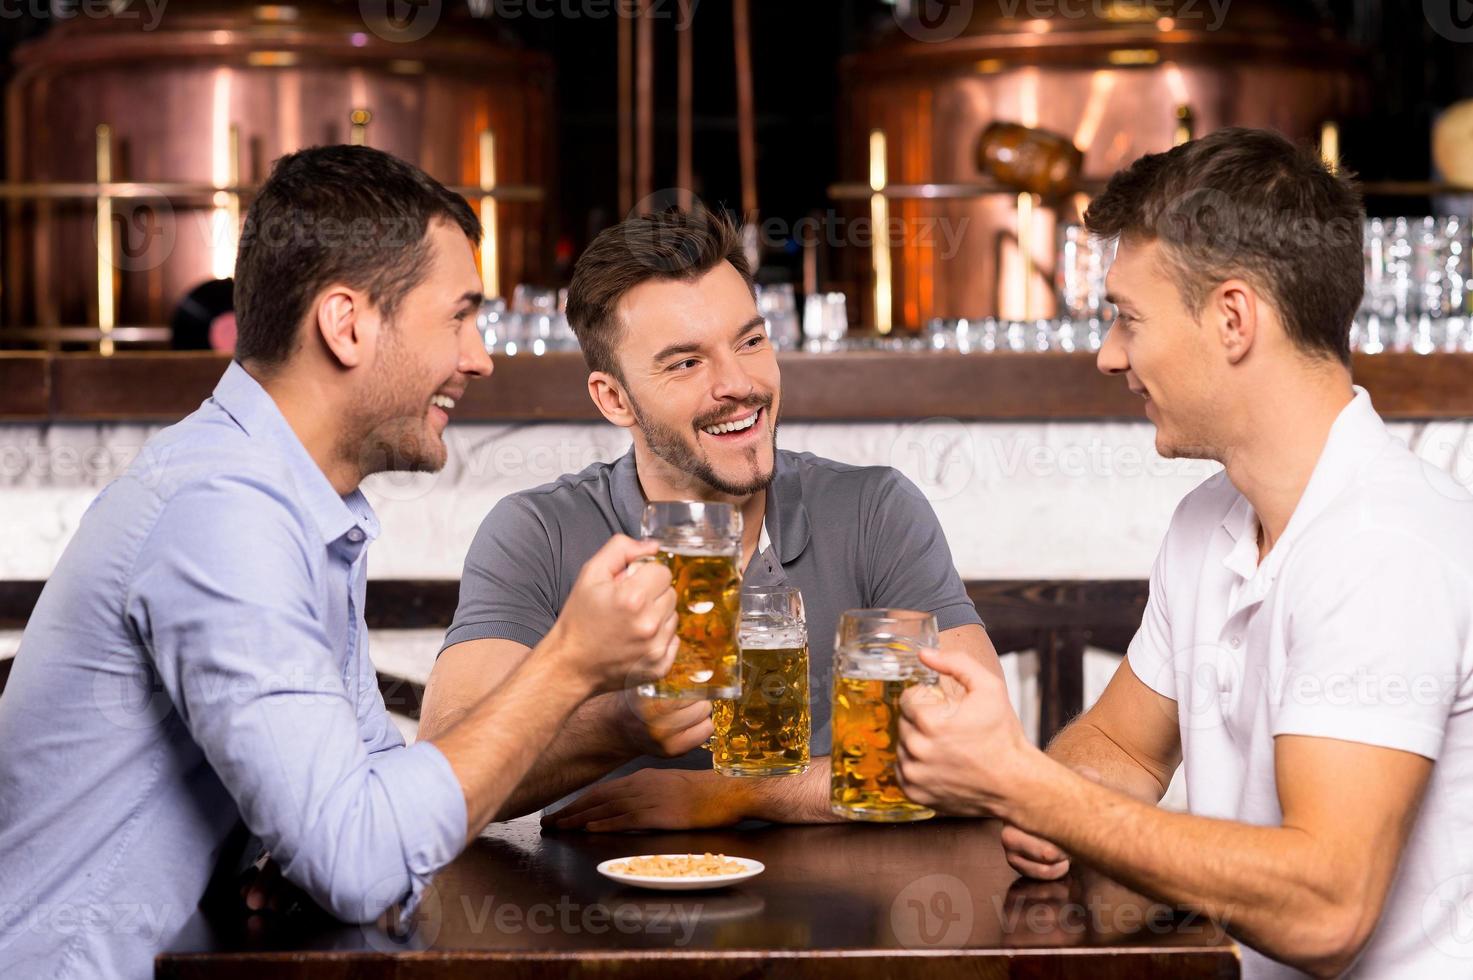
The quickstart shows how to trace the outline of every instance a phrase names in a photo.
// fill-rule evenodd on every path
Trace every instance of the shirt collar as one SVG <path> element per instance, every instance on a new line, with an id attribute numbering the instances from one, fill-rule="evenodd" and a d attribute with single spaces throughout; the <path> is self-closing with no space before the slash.
<path id="1" fill-rule="evenodd" d="M 1252 506 L 1242 494 L 1225 516 L 1221 525 L 1235 544 L 1224 560 L 1224 565 L 1245 579 L 1252 578 L 1262 570 L 1271 580 L 1295 539 L 1347 488 L 1355 484 L 1362 468 L 1383 449 L 1392 436 L 1374 409 L 1369 395 L 1364 388 L 1355 385 L 1353 398 L 1336 417 L 1312 474 L 1284 532 L 1260 566 L 1258 559 L 1258 518 Z"/>
<path id="2" fill-rule="evenodd" d="M 354 545 L 365 544 L 378 536 L 379 526 L 376 516 L 361 491 L 356 489 L 346 496 L 340 496 L 291 428 L 273 399 L 238 362 L 232 361 L 215 388 L 211 399 L 252 439 L 262 441 L 285 460 L 302 504 L 326 543 L 330 544 L 346 536 Z"/>
<path id="3" fill-rule="evenodd" d="M 774 476 L 766 491 L 764 526 L 780 562 L 787 565 L 801 555 L 809 540 L 809 526 L 798 469 L 788 454 L 778 450 L 775 454 Z M 638 477 L 633 448 L 614 464 L 610 479 L 610 488 L 615 514 L 624 533 L 635 538 L 640 537 L 645 499 Z"/>

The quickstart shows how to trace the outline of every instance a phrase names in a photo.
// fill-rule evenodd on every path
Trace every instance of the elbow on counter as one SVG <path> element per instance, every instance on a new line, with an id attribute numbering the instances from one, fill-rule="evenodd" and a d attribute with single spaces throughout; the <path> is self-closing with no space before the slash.
<path id="1" fill-rule="evenodd" d="M 413 891 L 413 880 L 407 870 L 401 868 L 398 873 L 385 875 L 382 869 L 369 869 L 362 873 L 351 871 L 335 875 L 321 887 L 307 888 L 308 892 L 324 911 L 343 922 L 362 925 L 374 923 L 388 910 L 410 898 Z"/>
<path id="2" fill-rule="evenodd" d="M 1315 911 L 1311 920 L 1295 939 L 1294 947 L 1284 959 L 1291 965 L 1314 977 L 1326 979 L 1340 977 L 1350 970 L 1371 938 L 1380 915 L 1380 907 L 1368 902 L 1325 904 Z"/>

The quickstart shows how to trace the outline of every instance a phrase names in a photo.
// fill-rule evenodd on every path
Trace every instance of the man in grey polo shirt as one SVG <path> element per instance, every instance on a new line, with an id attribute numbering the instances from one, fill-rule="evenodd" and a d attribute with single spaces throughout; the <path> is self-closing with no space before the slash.
<path id="1" fill-rule="evenodd" d="M 458 610 L 426 692 L 421 734 L 430 738 L 502 681 L 553 624 L 580 564 L 613 534 L 638 535 L 646 500 L 693 499 L 731 502 L 743 512 L 745 584 L 795 584 L 803 594 L 809 627 L 815 756 L 828 752 L 832 639 L 839 614 L 849 608 L 892 607 L 931 611 L 937 616 L 944 649 L 966 652 L 1001 677 L 995 652 L 957 573 L 935 514 L 915 486 L 888 467 L 857 467 L 775 448 L 781 396 L 778 364 L 754 301 L 751 275 L 737 230 L 721 215 L 698 211 L 637 217 L 599 235 L 576 264 L 567 312 L 589 364 L 589 393 L 607 420 L 630 431 L 634 445 L 626 457 L 501 500 L 484 521 L 467 554 Z M 827 766 L 819 758 L 805 775 L 763 780 L 726 779 L 711 771 L 710 754 L 698 748 L 712 732 L 709 701 L 665 701 L 620 695 L 591 698 L 573 715 L 499 813 L 499 820 L 530 812 L 612 773 L 630 775 L 601 784 L 546 820 L 560 827 L 604 830 L 722 825 L 746 817 L 807 823 L 829 819 Z"/>

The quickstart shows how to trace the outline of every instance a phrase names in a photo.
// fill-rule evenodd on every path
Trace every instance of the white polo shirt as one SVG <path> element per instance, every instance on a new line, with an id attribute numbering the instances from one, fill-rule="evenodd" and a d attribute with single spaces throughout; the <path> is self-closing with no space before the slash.
<path id="1" fill-rule="evenodd" d="M 1269 826 L 1283 823 L 1275 779 L 1274 737 L 1281 734 L 1328 737 L 1407 751 L 1435 760 L 1432 776 L 1379 924 L 1351 975 L 1376 978 L 1473 976 L 1473 497 L 1447 475 L 1420 460 L 1388 432 L 1360 387 L 1334 423 L 1321 457 L 1282 537 L 1259 564 L 1257 514 L 1222 472 L 1195 489 L 1178 507 L 1152 572 L 1148 607 L 1127 656 L 1141 681 L 1178 704 L 1189 809 L 1193 814 Z M 1297 976 L 1297 972 L 1245 948 L 1244 977 Z"/>

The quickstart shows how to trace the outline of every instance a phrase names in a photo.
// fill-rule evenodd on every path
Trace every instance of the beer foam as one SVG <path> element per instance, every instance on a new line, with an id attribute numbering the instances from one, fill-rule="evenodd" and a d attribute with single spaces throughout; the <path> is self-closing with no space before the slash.
<path id="1" fill-rule="evenodd" d="M 857 645 L 841 647 L 835 651 L 836 671 L 840 676 L 857 679 L 892 681 L 914 680 L 919 683 L 936 683 L 939 676 L 920 662 L 917 647 L 904 641 L 877 638 Z"/>
<path id="2" fill-rule="evenodd" d="M 684 557 L 727 557 L 735 560 L 735 553 L 739 546 L 737 542 L 727 541 L 660 540 L 659 546 L 661 551 Z"/>
<path id="3" fill-rule="evenodd" d="M 763 650 L 801 649 L 806 647 L 806 635 L 802 627 L 785 627 L 773 629 L 752 629 L 744 624 L 740 634 L 740 644 L 743 649 Z"/>

